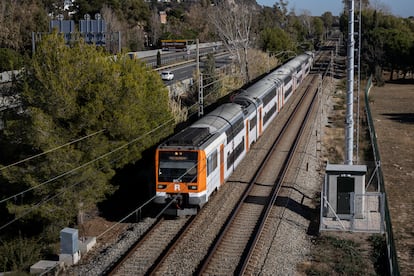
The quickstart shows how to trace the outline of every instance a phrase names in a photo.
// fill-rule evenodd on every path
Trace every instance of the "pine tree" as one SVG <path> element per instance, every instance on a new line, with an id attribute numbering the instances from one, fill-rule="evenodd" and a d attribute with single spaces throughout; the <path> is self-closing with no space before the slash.
<path id="1" fill-rule="evenodd" d="M 29 161 L 1 171 L 0 179 L 4 198 L 11 194 L 31 188 L 34 189 L 15 200 L 7 202 L 8 213 L 18 216 L 33 208 L 32 212 L 27 216 L 28 220 L 21 222 L 41 221 L 43 225 L 67 226 L 71 224 L 78 213 L 94 206 L 115 190 L 108 181 L 115 175 L 115 170 L 140 159 L 142 151 L 155 144 L 158 140 L 172 132 L 173 123 L 150 135 L 144 135 L 172 118 L 168 103 L 168 92 L 157 73 L 147 69 L 145 65 L 120 55 L 115 59 L 107 57 L 103 52 L 79 41 L 68 47 L 61 36 L 57 33 L 43 37 L 30 64 L 27 64 L 21 78 L 13 87 L 21 98 L 23 112 L 12 112 L 6 117 L 0 151 L 9 154 L 1 157 L 1 163 L 6 164 L 47 151 L 91 134 L 90 137 L 46 154 Z M 34 207 L 39 202 L 43 204 Z"/>

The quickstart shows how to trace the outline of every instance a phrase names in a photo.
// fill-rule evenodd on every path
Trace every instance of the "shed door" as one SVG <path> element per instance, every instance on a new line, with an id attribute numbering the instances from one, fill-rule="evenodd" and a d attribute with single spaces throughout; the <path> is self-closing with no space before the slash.
<path id="1" fill-rule="evenodd" d="M 355 191 L 355 179 L 352 177 L 338 177 L 337 180 L 337 214 L 350 214 L 350 193 Z"/>

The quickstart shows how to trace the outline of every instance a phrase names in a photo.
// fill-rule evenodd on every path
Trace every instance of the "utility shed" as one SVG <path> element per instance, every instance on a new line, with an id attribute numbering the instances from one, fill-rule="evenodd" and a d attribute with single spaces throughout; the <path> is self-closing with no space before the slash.
<path id="1" fill-rule="evenodd" d="M 356 218 L 363 219 L 365 211 L 364 209 L 365 181 L 365 176 L 367 172 L 367 168 L 366 165 L 354 165 L 332 164 L 327 164 L 324 187 L 323 191 L 325 204 L 322 206 L 323 210 L 323 216 L 328 218 L 345 219 Z"/>

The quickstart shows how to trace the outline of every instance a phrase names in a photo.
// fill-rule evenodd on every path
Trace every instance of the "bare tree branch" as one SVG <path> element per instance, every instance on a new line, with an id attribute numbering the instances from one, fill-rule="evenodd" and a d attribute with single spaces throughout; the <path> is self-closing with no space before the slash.
<path id="1" fill-rule="evenodd" d="M 248 60 L 247 51 L 251 42 L 251 28 L 254 9 L 253 6 L 244 2 L 236 4 L 235 2 L 224 1 L 223 2 L 214 7 L 209 15 L 210 22 L 215 26 L 218 35 L 223 42 L 224 45 L 232 55 L 237 56 L 237 63 L 240 65 L 241 75 L 245 78 L 246 82 L 250 82 L 250 77 L 248 69 Z"/>

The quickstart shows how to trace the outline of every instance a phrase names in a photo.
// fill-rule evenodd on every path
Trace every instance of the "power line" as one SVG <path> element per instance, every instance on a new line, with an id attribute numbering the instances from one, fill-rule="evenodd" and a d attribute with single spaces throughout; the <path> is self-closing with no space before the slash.
<path id="1" fill-rule="evenodd" d="M 60 192 L 49 198 L 45 199 L 44 199 L 36 204 L 36 205 L 31 206 L 28 210 L 19 216 L 10 221 L 4 225 L 1 226 L 0 229 L 1 230 L 6 227 L 10 225 L 20 219 L 24 217 L 33 211 L 46 203 L 62 194 L 67 190 L 77 185 L 82 183 L 84 181 L 82 181 L 73 184 L 67 187 L 66 187 Z M 120 157 L 110 162 L 112 163 L 120 159 L 122 157 Z M 98 169 L 100 170 L 104 167 L 102 167 Z"/>
<path id="2" fill-rule="evenodd" d="M 38 208 L 44 204 L 57 197 L 62 194 L 66 191 L 66 189 L 73 187 L 81 183 L 82 182 L 78 182 L 78 183 L 73 184 L 57 194 L 56 194 L 53 196 L 43 200 L 32 206 L 25 212 L 19 216 L 8 222 L 0 227 L 0 231 L 1 230 L 8 226 L 24 217 L 28 214 L 32 212 L 34 210 Z"/>
<path id="3" fill-rule="evenodd" d="M 69 142 L 65 144 L 51 149 L 33 156 L 29 157 L 24 159 L 8 165 L 4 167 L 0 168 L 0 171 L 4 170 L 8 168 L 25 162 L 44 155 L 56 150 L 83 140 L 103 132 L 106 129 L 102 129 L 102 130 L 96 132 L 83 137 L 77 139 L 73 141 Z"/>
<path id="4" fill-rule="evenodd" d="M 93 163 L 106 157 L 111 154 L 116 152 L 141 139 L 146 136 L 154 132 L 168 123 L 174 119 L 171 119 L 160 125 L 154 129 L 140 136 L 121 146 L 109 152 L 98 157 L 79 166 L 71 170 L 65 172 L 59 175 L 49 179 L 48 180 L 30 188 L 18 193 L 1 200 L 0 199 L 0 204 L 11 199 L 24 194 L 47 184 L 63 177 L 79 170 L 80 169 L 85 167 Z"/>

